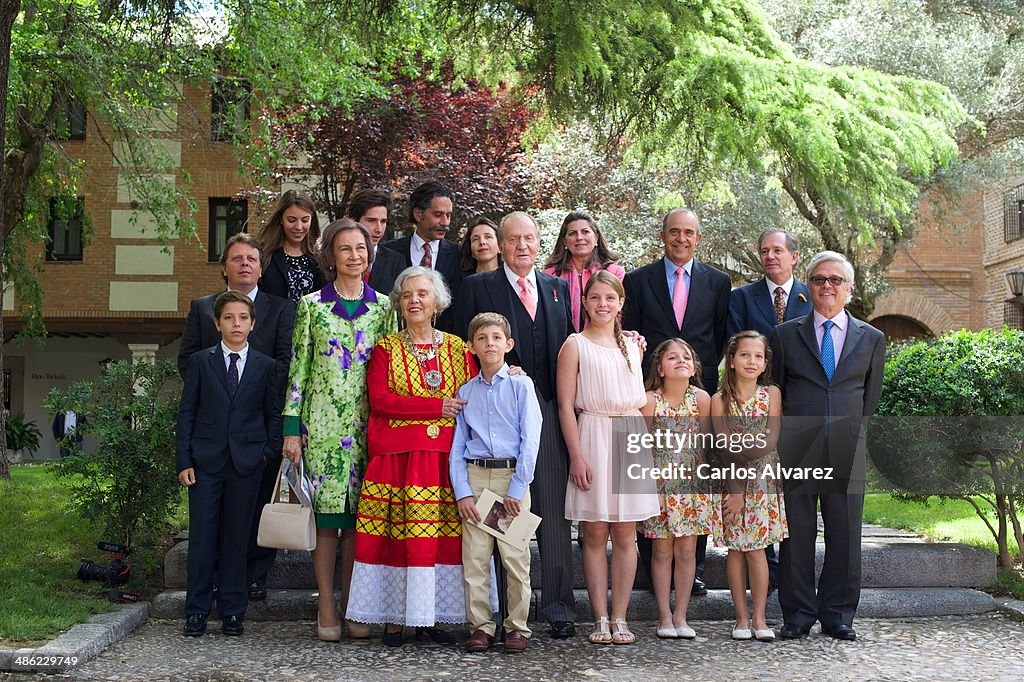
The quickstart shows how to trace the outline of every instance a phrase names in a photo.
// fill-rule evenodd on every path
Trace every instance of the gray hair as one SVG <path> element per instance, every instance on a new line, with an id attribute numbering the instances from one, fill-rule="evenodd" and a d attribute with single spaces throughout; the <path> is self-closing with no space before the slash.
<path id="1" fill-rule="evenodd" d="M 851 289 L 844 304 L 848 304 L 852 299 L 852 291 L 854 284 L 855 273 L 852 265 L 845 256 L 837 252 L 826 250 L 818 253 L 813 256 L 807 266 L 806 275 L 809 281 L 816 268 L 823 263 L 831 261 L 840 263 L 842 265 L 845 278 L 850 285 Z"/>
<path id="2" fill-rule="evenodd" d="M 760 252 L 764 238 L 772 234 L 776 234 L 776 233 L 784 235 L 785 244 L 788 251 L 793 252 L 799 251 L 799 246 L 797 238 L 786 230 L 775 228 L 768 228 L 761 232 L 757 240 L 757 244 L 758 252 Z"/>
<path id="3" fill-rule="evenodd" d="M 432 285 L 437 303 L 437 311 L 438 315 L 452 304 L 452 297 L 449 289 L 442 276 L 436 270 L 420 266 L 410 266 L 402 271 L 396 278 L 394 286 L 389 296 L 394 310 L 401 311 L 400 302 L 403 287 L 408 280 L 415 277 L 426 277 Z"/>
<path id="4" fill-rule="evenodd" d="M 502 217 L 498 225 L 499 245 L 503 243 L 505 239 L 504 232 L 506 223 L 511 219 L 518 218 L 524 218 L 530 222 L 533 226 L 539 242 L 540 236 L 540 228 L 537 222 L 529 213 L 522 211 L 514 211 Z"/>

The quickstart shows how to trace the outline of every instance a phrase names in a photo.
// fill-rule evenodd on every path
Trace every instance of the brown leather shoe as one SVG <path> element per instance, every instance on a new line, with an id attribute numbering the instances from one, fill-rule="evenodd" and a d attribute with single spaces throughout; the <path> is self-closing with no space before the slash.
<path id="1" fill-rule="evenodd" d="M 528 640 L 521 632 L 508 632 L 506 636 L 504 644 L 504 653 L 522 653 L 527 650 Z"/>
<path id="2" fill-rule="evenodd" d="M 494 641 L 494 637 L 479 629 L 470 636 L 465 645 L 465 651 L 472 653 L 487 651 L 492 645 Z"/>

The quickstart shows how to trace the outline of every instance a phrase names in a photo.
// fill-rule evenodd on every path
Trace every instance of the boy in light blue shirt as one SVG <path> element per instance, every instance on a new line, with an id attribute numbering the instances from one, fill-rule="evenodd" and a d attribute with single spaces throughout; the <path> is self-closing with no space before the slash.
<path id="1" fill-rule="evenodd" d="M 514 345 L 508 320 L 500 314 L 488 312 L 476 315 L 469 324 L 469 348 L 479 361 L 480 373 L 460 388 L 458 398 L 468 401 L 457 419 L 450 461 L 450 475 L 463 526 L 462 555 L 468 619 L 472 633 L 465 647 L 468 652 L 486 651 L 493 643 L 496 629 L 489 602 L 490 584 L 490 564 L 495 538 L 474 525 L 482 521 L 475 504 L 486 488 L 503 497 L 505 513 L 513 517 L 530 508 L 529 486 L 533 479 L 539 446 L 542 417 L 532 380 L 525 375 L 511 376 L 504 356 Z M 504 623 L 506 634 L 505 653 L 524 653 L 531 632 L 527 625 L 531 593 L 529 548 L 519 549 L 501 541 L 498 546 L 508 579 L 508 616 Z"/>

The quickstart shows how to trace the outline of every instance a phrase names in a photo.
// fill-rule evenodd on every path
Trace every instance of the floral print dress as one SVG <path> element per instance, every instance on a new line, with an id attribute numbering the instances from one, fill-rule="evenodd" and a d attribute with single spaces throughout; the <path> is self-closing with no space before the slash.
<path id="1" fill-rule="evenodd" d="M 789 537 L 782 483 L 762 475 L 766 465 L 778 464 L 778 454 L 774 451 L 766 457 L 750 464 L 757 470 L 757 475 L 747 479 L 745 484 L 742 514 L 729 522 L 719 517 L 723 526 L 715 531 L 715 545 L 738 551 L 752 551 L 761 549 Z M 763 433 L 766 429 L 770 403 L 770 395 L 767 387 L 760 385 L 750 399 L 738 406 L 734 402 L 730 407 L 730 416 L 745 418 L 748 433 Z"/>
<path id="2" fill-rule="evenodd" d="M 655 467 L 663 469 L 675 464 L 680 466 L 677 470 L 689 474 L 689 478 L 678 476 L 657 481 L 660 503 L 659 515 L 644 521 L 641 528 L 647 538 L 664 539 L 695 535 L 710 535 L 718 522 L 719 505 L 706 476 L 698 476 L 697 467 L 706 461 L 700 449 L 684 448 L 677 452 L 673 449 L 656 449 L 652 451 Z M 651 425 L 652 433 L 656 430 L 669 431 L 680 436 L 699 433 L 700 427 L 696 388 L 690 385 L 681 404 L 676 407 L 667 402 L 660 393 L 655 392 L 655 406 Z"/>
<path id="3" fill-rule="evenodd" d="M 388 299 L 366 285 L 362 300 L 352 313 L 330 283 L 321 290 L 302 297 L 297 304 L 292 357 L 288 379 L 289 391 L 284 410 L 284 435 L 302 435 L 305 464 L 314 487 L 314 511 L 318 514 L 355 514 L 364 471 L 367 465 L 366 428 L 369 412 L 366 384 L 366 372 L 372 349 L 378 340 L 397 331 L 396 317 Z"/>

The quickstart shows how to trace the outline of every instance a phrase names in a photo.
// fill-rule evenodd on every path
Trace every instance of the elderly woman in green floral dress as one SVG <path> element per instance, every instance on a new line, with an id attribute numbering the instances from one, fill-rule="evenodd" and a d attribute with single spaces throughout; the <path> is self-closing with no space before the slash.
<path id="1" fill-rule="evenodd" d="M 362 225 L 346 218 L 334 222 L 324 230 L 319 262 L 330 284 L 298 300 L 289 379 L 290 390 L 284 411 L 284 456 L 295 462 L 304 454 L 307 470 L 313 482 L 318 544 L 312 554 L 314 571 L 319 593 L 317 638 L 329 641 L 340 641 L 342 613 L 337 612 L 334 598 L 336 558 L 339 528 L 342 540 L 341 579 L 342 605 L 347 603 L 353 563 L 355 518 L 363 474 L 367 465 L 366 427 L 369 411 L 366 389 L 366 369 L 375 342 L 397 330 L 396 317 L 387 295 L 374 292 L 361 278 L 375 255 L 370 235 Z M 349 622 L 349 637 L 366 637 L 370 634 L 366 625 Z"/>

